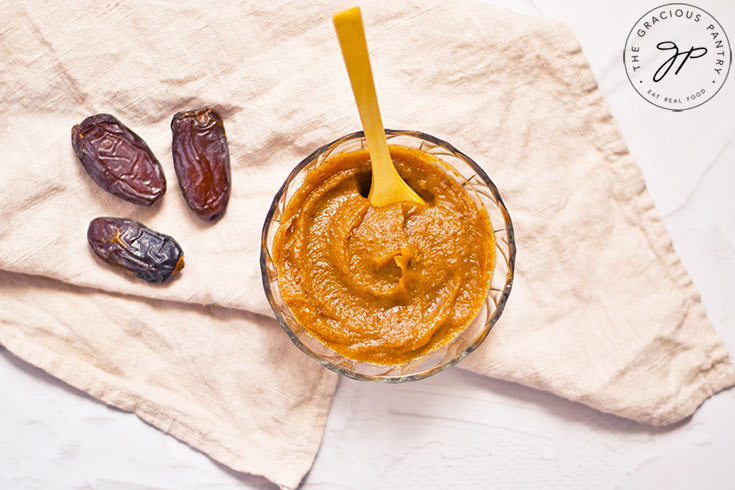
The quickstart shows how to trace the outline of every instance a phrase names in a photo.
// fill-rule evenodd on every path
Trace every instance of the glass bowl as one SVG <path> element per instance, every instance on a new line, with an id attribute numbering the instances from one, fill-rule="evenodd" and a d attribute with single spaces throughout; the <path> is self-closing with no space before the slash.
<path id="1" fill-rule="evenodd" d="M 283 300 L 279 286 L 277 268 L 272 258 L 272 248 L 281 217 L 289 201 L 304 181 L 307 174 L 332 155 L 366 148 L 363 131 L 349 134 L 316 150 L 297 165 L 274 197 L 263 227 L 260 263 L 262 280 L 265 293 L 281 327 L 303 352 L 326 367 L 353 379 L 386 382 L 404 382 L 425 378 L 459 362 L 478 347 L 483 342 L 503 311 L 512 286 L 516 250 L 511 219 L 496 187 L 478 164 L 448 143 L 430 135 L 416 131 L 386 129 L 386 136 L 390 145 L 400 145 L 421 150 L 434 156 L 444 163 L 446 174 L 460 183 L 471 197 L 488 212 L 495 236 L 496 258 L 492 280 L 487 298 L 478 314 L 466 328 L 448 344 L 428 354 L 401 365 L 388 366 L 355 361 L 342 356 L 320 342 L 298 323 Z"/>

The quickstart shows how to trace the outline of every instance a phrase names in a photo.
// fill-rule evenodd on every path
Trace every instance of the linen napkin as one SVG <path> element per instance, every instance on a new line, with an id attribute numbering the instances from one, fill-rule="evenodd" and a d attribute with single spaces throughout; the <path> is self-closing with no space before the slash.
<path id="1" fill-rule="evenodd" d="M 262 291 L 258 264 L 261 226 L 273 196 L 294 165 L 319 146 L 358 128 L 359 122 L 329 16 L 354 4 L 346 2 L 219 2 L 206 6 L 191 0 L 150 4 L 61 1 L 52 3 L 24 1 L 0 5 L 4 25 L 0 31 L 0 144 L 5 162 L 0 169 L 0 343 L 20 357 L 109 404 L 125 409 L 237 470 L 263 475 L 286 489 L 295 487 L 309 468 L 317 450 L 337 377 L 302 355 L 277 327 Z M 498 185 L 515 224 L 518 251 L 516 279 L 505 313 L 482 347 L 459 366 L 476 372 L 533 386 L 614 414 L 657 425 L 671 424 L 690 415 L 708 396 L 735 383 L 735 369 L 705 315 L 699 296 L 678 258 L 574 36 L 563 25 L 469 2 L 365 2 L 361 3 L 385 126 L 421 130 L 447 140 L 474 158 Z M 97 112 L 113 113 L 145 139 L 161 162 L 168 179 L 168 194 L 150 209 L 130 204 L 102 191 L 86 175 L 70 147 L 70 126 Z M 187 207 L 177 187 L 170 151 L 170 117 L 177 111 L 214 105 L 224 117 L 232 163 L 232 196 L 225 216 L 215 224 L 201 222 Z M 88 222 L 96 216 L 128 216 L 175 237 L 184 250 L 187 265 L 178 279 L 167 285 L 148 285 L 102 264 L 88 248 L 85 235 Z"/>

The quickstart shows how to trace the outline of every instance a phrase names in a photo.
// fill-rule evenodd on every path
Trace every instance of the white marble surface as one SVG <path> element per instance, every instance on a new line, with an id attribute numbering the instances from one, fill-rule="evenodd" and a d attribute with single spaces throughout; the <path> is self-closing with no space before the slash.
<path id="1" fill-rule="evenodd" d="M 329 419 L 322 448 L 302 488 L 464 488 L 735 489 L 732 449 L 735 432 L 735 390 L 725 391 L 707 402 L 690 420 L 666 430 L 647 428 L 529 388 L 484 378 L 455 368 L 419 383 L 388 386 L 341 380 Z M 628 84 L 622 62 L 622 50 L 629 28 L 646 11 L 664 1 L 626 1 L 611 3 L 554 0 L 488 1 L 524 13 L 566 21 L 576 33 L 631 150 L 643 170 L 650 192 L 673 238 L 674 245 L 702 295 L 708 315 L 730 352 L 735 352 L 735 180 L 735 80 L 728 80 L 720 93 L 704 106 L 681 113 L 666 112 L 643 101 Z M 226 489 L 273 488 L 266 480 L 233 472 L 140 421 L 136 416 L 112 409 L 68 387 L 0 350 L 0 490 L 64 488 L 109 490 L 130 489 Z M 697 0 L 696 4 L 714 15 L 733 38 L 735 34 L 735 4 L 730 0 Z"/>

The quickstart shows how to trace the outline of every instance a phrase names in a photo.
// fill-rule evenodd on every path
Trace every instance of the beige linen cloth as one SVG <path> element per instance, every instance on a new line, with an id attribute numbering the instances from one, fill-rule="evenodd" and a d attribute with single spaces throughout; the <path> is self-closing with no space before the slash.
<path id="1" fill-rule="evenodd" d="M 277 326 L 262 291 L 258 264 L 261 226 L 273 196 L 293 166 L 319 146 L 360 127 L 329 14 L 354 5 L 351 1 L 306 2 L 39 2 L 19 0 L 0 4 L 0 149 L 0 343 L 17 356 L 109 404 L 127 410 L 234 469 L 262 475 L 285 488 L 295 487 L 310 467 L 319 445 L 337 377 L 304 356 Z M 516 280 L 505 313 L 483 346 L 460 366 L 476 372 L 536 387 L 614 414 L 659 426 L 687 418 L 708 396 L 735 383 L 735 370 L 705 315 L 700 298 L 678 257 L 573 34 L 562 25 L 469 2 L 361 2 L 386 127 L 421 130 L 449 141 L 476 159 L 498 185 L 513 218 L 518 248 Z M 98 111 L 115 114 L 147 141 L 164 166 L 169 188 L 163 200 L 150 208 L 129 204 L 99 189 L 87 176 L 70 148 L 70 127 Z M 215 105 L 223 115 L 230 145 L 233 175 L 232 197 L 225 217 L 214 225 L 202 222 L 187 208 L 177 186 L 170 151 L 170 118 L 176 111 Z M 86 228 L 92 217 L 129 216 L 177 238 L 185 252 L 187 266 L 173 283 L 154 287 L 102 264 L 87 247 Z"/>

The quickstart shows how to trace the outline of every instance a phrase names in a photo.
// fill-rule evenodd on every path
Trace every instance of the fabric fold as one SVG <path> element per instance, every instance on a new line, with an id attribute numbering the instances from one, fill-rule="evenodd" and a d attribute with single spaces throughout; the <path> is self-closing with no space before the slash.
<path id="1" fill-rule="evenodd" d="M 236 470 L 264 476 L 285 488 L 295 488 L 309 469 L 319 447 L 338 376 L 318 366 L 296 349 L 269 318 L 216 306 L 203 307 L 167 301 L 138 299 L 77 287 L 40 277 L 0 272 L 0 297 L 4 298 L 0 312 L 0 343 L 16 355 L 67 383 L 110 405 L 136 414 L 145 421 Z"/>
<path id="2" fill-rule="evenodd" d="M 303 355 L 277 326 L 262 290 L 259 263 L 261 227 L 272 198 L 292 168 L 317 147 L 358 129 L 359 123 L 329 15 L 346 7 L 340 1 L 248 3 L 229 1 L 205 8 L 194 2 L 104 5 L 64 1 L 51 4 L 31 0 L 0 5 L 4 25 L 0 47 L 0 144 L 5 162 L 0 171 L 0 343 L 24 360 L 111 405 L 129 411 L 236 470 L 262 475 L 288 489 L 298 485 L 318 450 L 337 377 Z M 482 374 L 522 383 L 621 416 L 658 426 L 688 417 L 705 398 L 735 382 L 735 367 L 706 317 L 699 295 L 682 265 L 576 39 L 563 24 L 519 15 L 469 1 L 380 3 L 370 0 L 361 3 L 385 126 L 423 131 L 450 142 L 478 162 L 498 186 L 514 223 L 518 250 L 515 282 L 504 314 L 482 347 L 459 365 Z M 133 205 L 104 192 L 86 175 L 71 149 L 70 128 L 92 113 L 111 112 L 146 141 L 161 162 L 168 181 L 167 195 L 150 208 Z M 232 163 L 232 195 L 225 216 L 215 224 L 202 222 L 188 209 L 178 189 L 171 157 L 170 119 L 175 112 L 213 105 L 224 118 Z M 108 267 L 89 250 L 85 236 L 88 222 L 99 215 L 134 218 L 180 242 L 187 265 L 175 282 L 151 286 Z"/>

